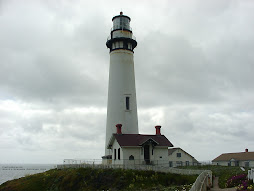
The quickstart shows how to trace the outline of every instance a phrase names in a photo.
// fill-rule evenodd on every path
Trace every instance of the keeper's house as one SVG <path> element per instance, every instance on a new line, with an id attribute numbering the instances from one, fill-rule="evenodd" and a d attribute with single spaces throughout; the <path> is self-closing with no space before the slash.
<path id="1" fill-rule="evenodd" d="M 107 148 L 112 150 L 112 156 L 107 156 L 112 158 L 112 164 L 117 165 L 150 165 L 169 166 L 168 152 L 168 148 L 173 146 L 171 142 L 163 135 L 161 135 L 160 130 L 161 126 L 156 126 L 156 134 L 152 135 L 136 134 L 122 134 L 122 129 L 121 131 L 122 125 L 117 123 L 117 133 L 113 134 L 112 135 Z"/>
<path id="2" fill-rule="evenodd" d="M 222 154 L 213 160 L 212 159 L 212 164 L 214 165 L 229 166 L 233 166 L 250 167 L 254 167 L 254 152 L 249 152 L 248 149 L 245 149 L 245 152 L 233 153 L 226 153 Z"/>

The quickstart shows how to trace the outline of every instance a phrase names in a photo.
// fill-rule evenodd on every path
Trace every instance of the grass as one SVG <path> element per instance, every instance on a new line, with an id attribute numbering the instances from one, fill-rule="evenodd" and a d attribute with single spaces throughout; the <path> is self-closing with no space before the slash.
<path id="1" fill-rule="evenodd" d="M 0 186 L 0 191 L 46 191 L 67 191 L 71 190 L 75 191 L 94 190 L 144 190 L 148 191 L 151 190 L 160 190 L 167 191 L 174 190 L 182 190 L 183 187 L 187 188 L 192 186 L 190 185 L 194 183 L 197 177 L 196 175 L 182 175 L 150 171 L 129 170 L 119 169 L 102 169 L 82 168 L 77 169 L 67 169 L 61 170 L 53 169 L 46 172 L 29 176 L 24 177 L 16 180 L 9 181 L 1 185 Z"/>

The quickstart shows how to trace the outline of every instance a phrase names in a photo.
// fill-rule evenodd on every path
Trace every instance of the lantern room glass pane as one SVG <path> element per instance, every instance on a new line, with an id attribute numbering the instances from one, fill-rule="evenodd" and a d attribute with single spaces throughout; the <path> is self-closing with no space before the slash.
<path id="1" fill-rule="evenodd" d="M 116 29 L 125 29 L 130 30 L 130 22 L 128 18 L 126 17 L 118 17 L 114 19 L 113 22 L 113 27 L 114 31 Z"/>

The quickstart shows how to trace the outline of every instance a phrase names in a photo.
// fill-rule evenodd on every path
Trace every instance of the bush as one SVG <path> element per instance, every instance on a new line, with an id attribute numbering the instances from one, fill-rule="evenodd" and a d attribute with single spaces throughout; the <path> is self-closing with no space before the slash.
<path id="1" fill-rule="evenodd" d="M 226 187 L 230 188 L 233 187 L 237 187 L 237 191 L 254 191 L 254 186 L 253 188 L 252 182 L 247 180 L 247 174 L 242 174 L 234 176 L 233 176 L 227 180 Z"/>
<path id="2" fill-rule="evenodd" d="M 221 188 L 225 188 L 227 181 L 227 180 L 233 176 L 235 176 L 243 173 L 243 172 L 239 167 L 235 167 L 231 166 L 232 167 L 227 166 L 211 165 L 202 165 L 198 166 L 193 166 L 181 167 L 179 168 L 188 169 L 194 169 L 207 170 L 211 170 L 213 174 L 213 176 L 219 177 L 219 187 Z"/>
<path id="3" fill-rule="evenodd" d="M 225 186 L 225 187 L 229 188 L 239 186 L 242 182 L 246 180 L 246 176 L 248 175 L 244 174 L 241 174 L 239 175 L 233 176 L 227 180 L 227 182 Z"/>

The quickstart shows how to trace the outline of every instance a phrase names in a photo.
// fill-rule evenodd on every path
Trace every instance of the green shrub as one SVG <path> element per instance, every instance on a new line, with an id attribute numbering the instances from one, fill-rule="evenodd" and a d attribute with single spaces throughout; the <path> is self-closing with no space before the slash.
<path id="1" fill-rule="evenodd" d="M 200 165 L 198 166 L 194 166 L 180 167 L 178 168 L 186 169 L 190 169 L 207 170 L 211 170 L 213 174 L 213 176 L 219 177 L 219 187 L 221 188 L 225 188 L 227 181 L 230 177 L 244 173 L 243 172 L 240 168 L 240 167 L 227 166 L 211 165 Z"/>

